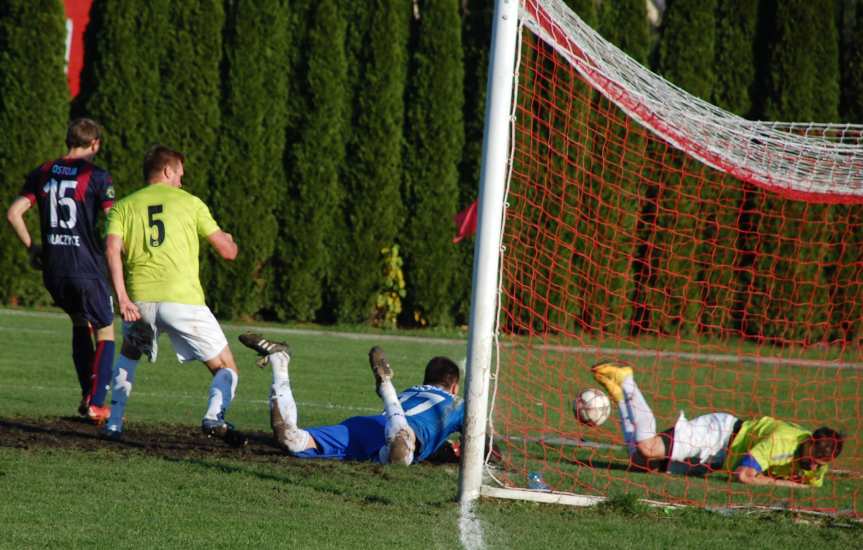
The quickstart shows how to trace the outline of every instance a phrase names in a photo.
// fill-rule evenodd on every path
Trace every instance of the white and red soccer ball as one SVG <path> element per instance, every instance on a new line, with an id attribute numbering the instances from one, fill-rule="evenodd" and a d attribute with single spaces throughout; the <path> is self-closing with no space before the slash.
<path id="1" fill-rule="evenodd" d="M 601 390 L 593 388 L 582 390 L 573 401 L 572 406 L 575 416 L 581 423 L 591 427 L 603 424 L 609 418 L 611 411 L 611 403 L 609 397 Z"/>

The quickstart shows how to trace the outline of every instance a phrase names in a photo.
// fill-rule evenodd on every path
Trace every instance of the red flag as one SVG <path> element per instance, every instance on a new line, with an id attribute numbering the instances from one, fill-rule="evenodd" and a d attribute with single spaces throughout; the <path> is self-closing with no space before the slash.
<path id="1" fill-rule="evenodd" d="M 90 12 L 93 0 L 64 0 L 67 29 L 66 58 L 67 64 L 67 82 L 72 98 L 78 95 L 80 87 L 80 76 L 84 63 L 84 35 L 90 19 Z"/>
<path id="2" fill-rule="evenodd" d="M 476 233 L 477 227 L 477 201 L 475 200 L 469 207 L 455 215 L 454 222 L 457 227 L 457 233 L 451 242 L 456 243 Z"/>

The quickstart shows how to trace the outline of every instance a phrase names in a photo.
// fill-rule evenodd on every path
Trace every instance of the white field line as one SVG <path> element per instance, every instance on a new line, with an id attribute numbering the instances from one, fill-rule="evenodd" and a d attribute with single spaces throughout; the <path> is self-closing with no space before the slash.
<path id="1" fill-rule="evenodd" d="M 742 363 L 797 366 L 807 368 L 825 368 L 863 370 L 863 363 L 857 362 L 845 362 L 830 360 L 820 360 L 797 358 L 787 358 L 763 356 L 740 356 L 732 354 L 726 354 L 639 349 L 615 348 L 592 346 L 581 346 L 575 347 L 556 345 L 542 345 L 535 348 L 547 350 L 574 353 L 639 357 L 648 357 L 682 359 L 703 362 Z"/>
<path id="2" fill-rule="evenodd" d="M 796 358 L 787 358 L 763 356 L 740 356 L 733 354 L 668 351 L 664 350 L 636 349 L 599 346 L 569 346 L 549 344 L 532 345 L 531 349 L 554 351 L 565 353 L 610 356 L 687 360 L 703 362 L 726 363 L 747 363 L 769 365 L 784 365 L 808 368 L 821 368 L 863 370 L 863 362 L 850 362 Z M 231 330 L 255 330 L 265 333 L 310 336 L 329 336 L 358 341 L 392 341 L 426 343 L 445 345 L 467 345 L 464 339 L 397 335 L 338 332 L 310 329 L 300 329 L 273 327 L 262 327 L 254 325 L 228 323 L 221 326 Z M 43 318 L 65 318 L 65 314 L 59 313 L 4 309 L 0 309 L 0 319 L 4 316 L 15 316 Z M 511 348 L 517 345 L 506 341 L 502 346 Z"/>
<path id="3" fill-rule="evenodd" d="M 605 443 L 584 439 L 576 439 L 561 437 L 532 437 L 510 436 L 500 435 L 499 439 L 505 441 L 510 441 L 534 443 L 546 444 L 560 446 L 567 446 L 584 448 L 607 449 L 617 450 L 625 448 L 622 445 Z"/>
<path id="4" fill-rule="evenodd" d="M 475 511 L 475 502 L 464 501 L 460 503 L 459 516 L 459 528 L 460 540 L 462 547 L 466 550 L 484 550 L 485 547 L 483 526 Z"/>
<path id="5" fill-rule="evenodd" d="M 161 391 L 157 392 L 141 392 L 136 389 L 134 393 L 135 397 L 163 398 L 173 403 L 182 401 L 191 402 L 206 402 L 207 396 L 206 391 L 200 394 L 180 393 L 174 393 Z M 297 406 L 303 408 L 308 408 L 338 410 L 348 411 L 352 413 L 371 414 L 381 413 L 381 408 L 363 407 L 308 401 L 298 401 Z M 66 393 L 70 392 L 70 386 L 40 386 L 7 384 L 3 383 L 0 387 L 0 391 L 11 390 L 35 390 L 40 392 L 53 394 Z M 244 403 L 260 404 L 263 408 L 269 404 L 269 399 L 242 399 Z"/>
<path id="6" fill-rule="evenodd" d="M 253 330 L 263 333 L 308 336 L 332 336 L 354 341 L 393 341 L 426 343 L 446 345 L 466 345 L 466 339 L 415 336 L 362 333 L 355 333 L 308 329 L 300 329 L 276 327 L 264 327 L 248 324 L 221 323 L 222 327 L 229 330 L 240 331 Z M 0 316 L 41 318 L 66 319 L 65 313 L 18 310 L 0 308 Z"/>

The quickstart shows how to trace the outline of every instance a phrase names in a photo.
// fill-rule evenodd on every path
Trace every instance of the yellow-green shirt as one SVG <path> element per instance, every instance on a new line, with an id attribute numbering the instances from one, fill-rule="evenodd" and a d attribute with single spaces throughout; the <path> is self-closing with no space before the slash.
<path id="1" fill-rule="evenodd" d="M 817 487 L 821 486 L 829 465 L 822 465 L 811 471 L 797 471 L 794 467 L 793 458 L 798 445 L 806 440 L 812 434 L 796 425 L 766 416 L 758 419 L 743 422 L 739 431 L 729 447 L 729 451 L 724 464 L 725 470 L 732 471 L 739 467 L 747 454 L 758 463 L 763 473 L 773 477 L 787 479 Z"/>
<path id="2" fill-rule="evenodd" d="M 122 237 L 125 257 L 124 263 L 127 291 L 132 301 L 168 302 L 198 305 L 204 305 L 204 294 L 199 279 L 199 240 L 220 230 L 206 205 L 198 198 L 178 188 L 158 183 L 151 184 L 116 203 L 108 215 L 107 233 Z"/>

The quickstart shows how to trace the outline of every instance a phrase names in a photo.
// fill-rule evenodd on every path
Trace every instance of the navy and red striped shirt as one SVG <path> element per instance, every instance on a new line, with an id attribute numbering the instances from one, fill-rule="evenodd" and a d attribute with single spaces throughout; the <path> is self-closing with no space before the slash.
<path id="1" fill-rule="evenodd" d="M 96 227 L 99 212 L 112 206 L 115 195 L 111 177 L 108 172 L 83 159 L 59 159 L 47 162 L 29 174 L 19 195 L 29 199 L 32 204 L 38 204 L 42 239 L 44 276 L 52 278 L 68 277 L 85 278 L 105 278 L 104 246 Z"/>

